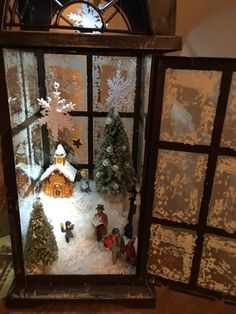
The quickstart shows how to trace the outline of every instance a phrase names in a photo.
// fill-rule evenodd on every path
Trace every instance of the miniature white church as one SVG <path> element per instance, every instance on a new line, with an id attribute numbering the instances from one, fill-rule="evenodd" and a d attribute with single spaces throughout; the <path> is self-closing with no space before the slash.
<path id="1" fill-rule="evenodd" d="M 42 183 L 43 192 L 47 195 L 52 197 L 59 198 L 69 197 L 73 194 L 74 183 L 77 171 L 66 159 L 66 153 L 62 145 L 60 143 L 57 147 L 54 157 L 54 164 L 50 165 L 42 175 L 40 179 Z"/>

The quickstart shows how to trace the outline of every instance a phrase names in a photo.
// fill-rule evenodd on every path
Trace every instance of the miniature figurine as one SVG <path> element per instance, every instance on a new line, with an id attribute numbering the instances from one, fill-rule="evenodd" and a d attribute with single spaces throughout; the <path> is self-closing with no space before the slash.
<path id="1" fill-rule="evenodd" d="M 61 223 L 61 230 L 64 234 L 65 232 L 65 238 L 67 243 L 69 243 L 70 238 L 74 237 L 73 236 L 72 230 L 74 229 L 74 224 L 70 224 L 72 223 L 70 221 L 66 221 L 65 224 L 65 229 L 63 223 Z"/>
<path id="2" fill-rule="evenodd" d="M 104 205 L 102 204 L 98 204 L 96 208 L 97 209 L 97 213 L 94 215 L 93 219 L 92 224 L 95 229 L 97 241 L 100 242 L 105 235 L 107 234 L 107 230 L 108 220 L 107 216 L 104 212 L 103 214 L 104 209 Z"/>
<path id="3" fill-rule="evenodd" d="M 87 179 L 82 178 L 81 181 L 81 191 L 87 193 L 91 192 L 91 190 L 89 186 L 89 180 Z"/>
<path id="4" fill-rule="evenodd" d="M 81 186 L 80 190 L 83 192 L 87 193 L 91 192 L 91 190 L 89 184 L 89 179 L 88 179 L 86 174 L 87 174 L 85 170 L 82 170 L 81 173 Z"/>
<path id="5" fill-rule="evenodd" d="M 123 237 L 120 234 L 120 230 L 117 228 L 113 228 L 112 231 L 112 235 L 111 233 L 112 239 L 112 244 L 111 248 L 112 254 L 112 258 L 113 264 L 115 264 L 117 260 L 117 258 L 121 256 L 121 253 L 124 253 L 125 249 L 125 245 Z"/>
<path id="6" fill-rule="evenodd" d="M 136 266 L 136 261 L 137 257 L 136 255 L 135 244 L 134 246 L 136 239 L 134 236 L 132 239 L 128 239 L 128 237 L 125 244 L 125 251 L 127 258 L 126 257 L 127 262 L 131 264 L 132 266 Z"/>
<path id="7" fill-rule="evenodd" d="M 107 235 L 103 237 L 101 241 L 103 245 L 101 245 L 101 250 L 106 251 L 110 251 L 112 246 L 112 238 L 111 234 L 109 235 Z"/>

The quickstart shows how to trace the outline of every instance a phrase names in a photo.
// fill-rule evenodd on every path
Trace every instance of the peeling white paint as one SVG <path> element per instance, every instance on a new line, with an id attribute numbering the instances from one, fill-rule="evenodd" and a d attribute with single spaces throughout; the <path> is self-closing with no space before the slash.
<path id="1" fill-rule="evenodd" d="M 224 122 L 223 132 L 222 133 L 221 146 L 228 147 L 233 149 L 236 150 L 236 72 L 234 72 L 232 78 L 231 86 L 228 101 L 225 119 Z"/>
<path id="2" fill-rule="evenodd" d="M 172 228 L 165 227 L 158 225 L 152 225 L 151 228 L 150 247 L 148 255 L 149 256 L 147 269 L 149 273 L 163 277 L 169 279 L 177 281 L 185 282 L 189 282 L 190 273 L 192 264 L 193 252 L 195 244 L 196 236 L 193 232 L 189 232 Z M 173 258 L 181 264 L 168 266 L 169 261 Z"/>
<path id="3" fill-rule="evenodd" d="M 210 200 L 209 211 L 207 222 L 208 225 L 223 229 L 228 232 L 232 233 L 236 231 L 236 174 L 236 158 L 230 157 L 218 157 L 216 170 L 211 198 Z"/>
<path id="4" fill-rule="evenodd" d="M 222 73 L 217 71 L 185 70 L 168 68 L 166 71 L 163 104 L 160 139 L 165 141 L 178 142 L 188 144 L 208 144 L 210 143 L 219 92 L 220 84 Z"/>
<path id="5" fill-rule="evenodd" d="M 154 197 L 153 216 L 160 218 L 181 222 L 193 223 L 197 223 L 201 200 L 207 160 L 207 156 L 199 154 L 182 152 L 159 150 L 154 191 L 155 191 Z"/>
<path id="6" fill-rule="evenodd" d="M 235 262 L 236 258 L 236 244 L 234 240 L 216 236 L 210 235 L 206 235 L 204 241 L 204 248 L 201 262 L 200 271 L 198 282 L 199 285 L 205 288 L 220 291 L 232 295 L 236 295 L 236 266 Z"/>

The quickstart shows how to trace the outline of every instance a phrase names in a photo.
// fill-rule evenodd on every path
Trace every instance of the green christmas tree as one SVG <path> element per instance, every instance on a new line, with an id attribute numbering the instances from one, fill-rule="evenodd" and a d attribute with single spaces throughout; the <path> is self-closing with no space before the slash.
<path id="1" fill-rule="evenodd" d="M 53 263 L 58 257 L 58 248 L 55 236 L 53 232 L 52 227 L 47 218 L 44 212 L 42 203 L 40 201 L 36 201 L 33 205 L 33 210 L 30 219 L 26 237 L 25 253 L 25 257 L 26 267 L 30 272 L 38 272 L 45 271 L 47 267 Z"/>
<path id="2" fill-rule="evenodd" d="M 129 145 L 128 138 L 121 119 L 117 111 L 113 108 L 111 108 L 108 115 L 104 132 L 104 136 L 100 144 L 95 167 L 95 178 L 96 188 L 98 192 L 104 192 L 111 196 L 122 197 L 133 187 L 134 181 L 134 170 Z"/>

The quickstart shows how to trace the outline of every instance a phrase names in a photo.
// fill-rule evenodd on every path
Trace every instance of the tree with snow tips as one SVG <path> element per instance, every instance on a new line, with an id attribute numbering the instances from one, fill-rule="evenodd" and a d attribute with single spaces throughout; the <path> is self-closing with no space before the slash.
<path id="1" fill-rule="evenodd" d="M 58 257 L 58 248 L 54 233 L 53 232 L 52 227 L 47 218 L 44 212 L 42 203 L 40 201 L 36 201 L 33 205 L 33 210 L 30 219 L 26 237 L 25 253 L 25 257 L 26 267 L 29 272 L 38 273 L 46 270 L 47 266 L 50 266 Z"/>
<path id="2" fill-rule="evenodd" d="M 134 181 L 134 171 L 129 146 L 128 138 L 121 119 L 117 111 L 113 108 L 111 108 L 108 115 L 103 138 L 100 144 L 95 167 L 95 176 L 96 188 L 98 192 L 104 192 L 111 196 L 122 197 L 133 187 Z"/>

